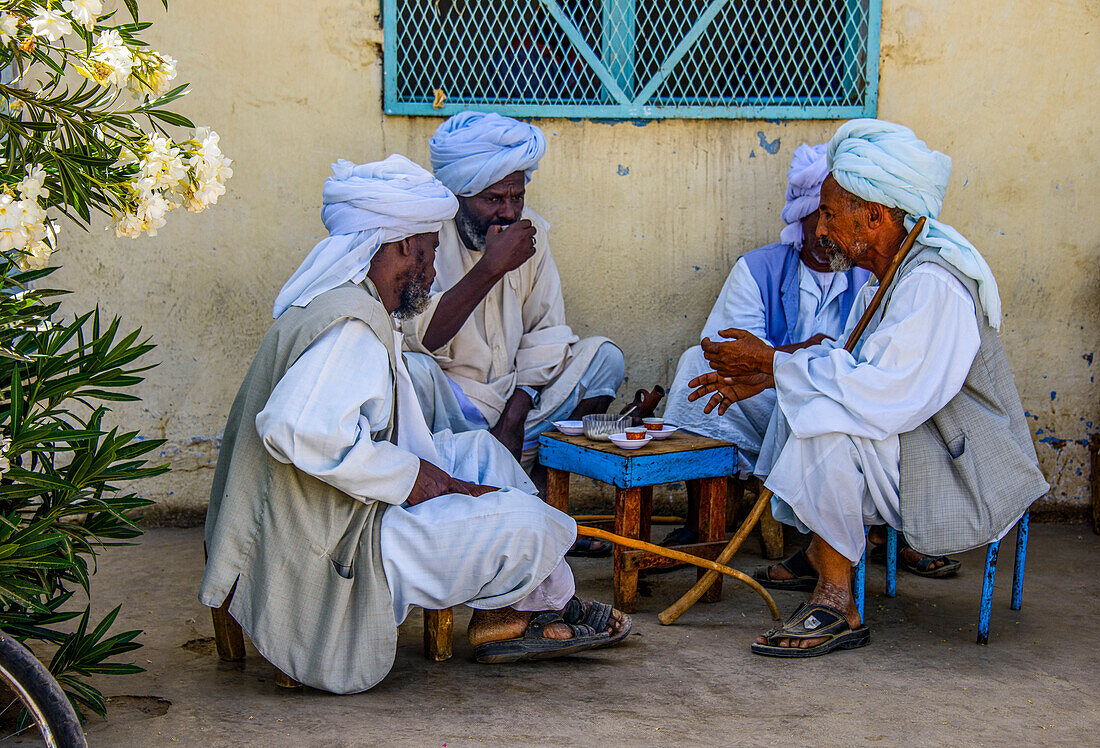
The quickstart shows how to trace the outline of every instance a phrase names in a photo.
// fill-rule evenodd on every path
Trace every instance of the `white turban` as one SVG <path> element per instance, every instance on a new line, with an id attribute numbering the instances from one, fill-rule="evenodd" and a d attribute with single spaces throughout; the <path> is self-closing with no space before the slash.
<path id="1" fill-rule="evenodd" d="M 786 192 L 786 203 L 781 212 L 781 217 L 785 225 L 780 235 L 780 242 L 801 248 L 804 239 L 801 220 L 819 208 L 821 184 L 828 174 L 827 144 L 810 145 L 803 143 L 794 152 L 788 175 L 788 184 Z"/>
<path id="2" fill-rule="evenodd" d="M 829 144 L 829 170 L 842 188 L 868 201 L 906 211 L 905 228 L 910 231 L 921 215 L 928 220 L 918 240 L 924 245 L 938 248 L 941 257 L 977 283 L 980 302 L 992 327 L 999 330 L 1001 321 L 1001 306 L 997 284 L 990 268 L 976 248 L 951 226 L 936 220 L 941 210 L 951 168 L 951 159 L 944 154 L 930 149 L 907 127 L 876 119 L 856 119 L 841 125 Z"/>
<path id="3" fill-rule="evenodd" d="M 545 136 L 539 128 L 499 114 L 467 111 L 453 116 L 441 124 L 429 142 L 431 163 L 436 177 L 457 196 L 474 196 L 515 171 L 524 171 L 527 182 L 547 149 Z"/>
<path id="4" fill-rule="evenodd" d="M 332 165 L 333 176 L 325 180 L 323 191 L 322 219 L 330 235 L 318 243 L 283 287 L 274 304 L 273 315 L 276 319 L 291 306 L 304 306 L 317 296 L 347 282 L 360 283 L 366 275 L 372 258 L 382 245 L 418 234 L 440 231 L 443 223 L 455 215 L 458 205 L 457 200 L 446 187 L 425 170 L 403 156 L 395 154 L 382 161 L 358 165 L 343 159 Z"/>

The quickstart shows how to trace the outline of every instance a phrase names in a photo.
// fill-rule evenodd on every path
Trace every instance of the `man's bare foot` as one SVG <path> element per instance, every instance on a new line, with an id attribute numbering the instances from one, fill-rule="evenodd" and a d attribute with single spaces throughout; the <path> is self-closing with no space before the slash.
<path id="1" fill-rule="evenodd" d="M 484 643 L 518 638 L 522 637 L 533 614 L 529 612 L 520 612 L 509 607 L 495 610 L 474 610 L 467 631 L 468 640 L 473 647 Z M 573 638 L 573 629 L 563 621 L 546 625 L 542 635 L 547 639 L 566 640 Z M 626 616 L 618 610 L 613 610 L 605 631 L 613 637 L 621 632 L 627 620 Z M 564 610 L 555 612 L 562 614 Z"/>

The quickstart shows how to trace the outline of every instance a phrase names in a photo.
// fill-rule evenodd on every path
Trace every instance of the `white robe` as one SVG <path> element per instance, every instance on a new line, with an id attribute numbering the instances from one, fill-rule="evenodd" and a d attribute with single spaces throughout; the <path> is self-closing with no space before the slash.
<path id="1" fill-rule="evenodd" d="M 743 476 L 751 475 L 775 404 L 775 392 L 772 388 L 733 405 L 723 415 L 703 413 L 707 398 L 689 402 L 687 396 L 691 389 L 688 385 L 691 380 L 712 370 L 699 345 L 686 350 L 679 360 L 664 415 L 669 424 L 681 425 L 696 433 L 738 444 L 738 472 Z M 732 328 L 743 329 L 766 341 L 765 310 L 760 290 L 745 262 L 739 259 L 731 270 L 700 335 L 700 339 L 722 340 L 717 331 Z M 843 330 L 846 319 L 841 313 L 840 295 L 847 290 L 848 280 L 844 273 L 816 272 L 799 263 L 799 309 L 794 333 L 797 341 L 801 342 L 820 332 L 837 338 Z"/>
<path id="2" fill-rule="evenodd" d="M 512 606 L 525 611 L 563 607 L 574 592 L 572 573 L 562 559 L 575 538 L 575 521 L 533 496 L 536 489 L 507 450 L 485 431 L 457 434 L 447 431 L 432 435 L 425 423 L 407 372 L 398 358 L 397 383 L 397 445 L 375 438 L 387 426 L 394 388 L 385 347 L 364 322 L 347 318 L 329 327 L 287 370 L 255 421 L 258 432 L 269 454 L 361 500 L 380 500 L 392 505 L 382 518 L 381 543 L 383 563 L 398 625 L 413 605 L 437 609 L 464 603 L 488 609 Z M 457 494 L 440 496 L 411 507 L 403 505 L 418 475 L 421 458 L 456 477 L 502 489 L 476 498 Z"/>
<path id="3" fill-rule="evenodd" d="M 923 264 L 899 281 L 880 323 L 865 332 L 854 355 L 844 350 L 844 344 L 879 285 L 873 280 L 864 288 L 850 312 L 845 331 L 835 340 L 790 354 L 777 352 L 774 358 L 777 404 L 755 469 L 775 495 L 772 508 L 775 518 L 817 535 L 855 564 L 865 551 L 864 526 L 885 523 L 902 530 L 898 490 L 900 470 L 900 433 L 912 430 L 943 408 L 961 389 L 980 345 L 974 302 L 965 287 L 947 271 L 935 264 Z"/>
<path id="4" fill-rule="evenodd" d="M 431 352 L 421 344 L 442 293 L 457 284 L 483 256 L 466 248 L 460 239 L 454 221 L 447 221 L 440 232 L 435 265 L 436 273 L 431 304 L 424 314 L 404 323 L 406 349 L 431 356 L 446 375 L 481 412 L 489 425 L 496 424 L 507 401 L 518 386 L 536 389 L 540 399 L 528 415 L 528 424 L 535 424 L 554 412 L 571 396 L 606 338 L 578 338 L 566 323 L 560 279 L 548 243 L 549 223 L 527 208 L 522 216 L 532 221 L 537 230 L 534 256 L 500 280 L 477 306 L 455 336 L 448 343 Z"/>

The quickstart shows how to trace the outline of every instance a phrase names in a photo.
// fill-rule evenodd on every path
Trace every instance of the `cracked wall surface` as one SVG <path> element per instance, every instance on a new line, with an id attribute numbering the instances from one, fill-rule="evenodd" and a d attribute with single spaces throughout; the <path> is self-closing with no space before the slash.
<path id="1" fill-rule="evenodd" d="M 179 109 L 218 131 L 236 172 L 218 206 L 201 215 L 176 213 L 155 239 L 117 240 L 104 231 L 63 233 L 61 284 L 77 291 L 67 304 L 74 311 L 96 304 L 152 335 L 158 347 L 150 357 L 161 362 L 140 389 L 145 402 L 118 408 L 120 422 L 168 440 L 161 456 L 175 469 L 140 488 L 168 511 L 205 507 L 220 435 L 231 400 L 269 321 L 274 294 L 323 232 L 319 217 L 320 185 L 337 157 L 366 162 L 398 151 L 426 165 L 428 138 L 440 119 L 382 116 L 378 0 L 326 0 L 295 5 L 262 0 L 173 3 L 167 19 L 158 3 L 142 3 L 153 45 L 179 59 L 179 76 L 194 87 Z M 886 0 L 882 22 L 880 117 L 908 124 L 930 144 L 955 160 L 942 218 L 960 229 L 986 256 L 999 281 L 1006 315 L 1002 332 L 1044 470 L 1054 487 L 1044 506 L 1077 512 L 1089 503 L 1087 441 L 1099 422 L 1093 363 L 1100 331 L 1098 307 L 1100 232 L 1096 113 L 1100 60 L 1098 3 L 1084 0 L 1037 4 Z M 622 344 L 628 362 L 627 392 L 657 381 L 669 384 L 679 353 L 694 341 L 733 261 L 744 252 L 777 239 L 787 165 L 797 144 L 827 140 L 837 122 L 702 121 L 600 122 L 539 120 L 549 139 L 549 150 L 529 187 L 529 203 L 554 224 L 550 240 L 562 278 L 569 321 L 580 335 L 605 334 Z"/>

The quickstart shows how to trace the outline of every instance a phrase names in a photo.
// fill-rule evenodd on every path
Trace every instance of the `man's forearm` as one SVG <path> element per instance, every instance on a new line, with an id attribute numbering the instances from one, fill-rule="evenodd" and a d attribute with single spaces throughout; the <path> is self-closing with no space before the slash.
<path id="1" fill-rule="evenodd" d="M 458 332 L 476 307 L 501 277 L 480 268 L 480 261 L 454 286 L 442 295 L 420 343 L 429 351 L 434 351 L 446 345 Z"/>

